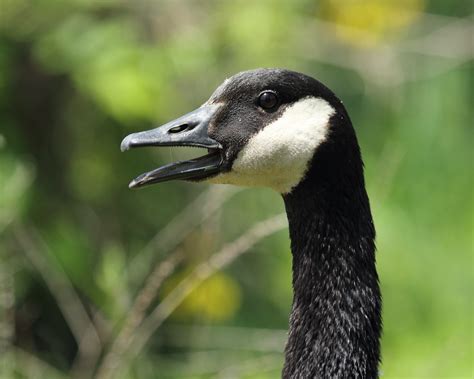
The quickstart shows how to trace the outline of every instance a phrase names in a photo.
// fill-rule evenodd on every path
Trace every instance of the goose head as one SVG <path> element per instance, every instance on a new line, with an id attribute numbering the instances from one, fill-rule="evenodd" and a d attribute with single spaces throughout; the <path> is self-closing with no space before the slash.
<path id="1" fill-rule="evenodd" d="M 323 145 L 351 133 L 352 127 L 344 128 L 347 115 L 341 102 L 330 90 L 317 80 L 303 74 L 283 69 L 259 69 L 239 73 L 224 81 L 201 107 L 175 120 L 154 129 L 129 135 L 121 142 L 122 151 L 141 146 L 192 146 L 207 149 L 209 153 L 193 160 L 175 162 L 140 175 L 130 183 L 130 187 L 138 187 L 171 180 L 204 181 L 213 183 L 268 187 L 284 194 L 290 193 L 304 178 L 318 149 Z"/>

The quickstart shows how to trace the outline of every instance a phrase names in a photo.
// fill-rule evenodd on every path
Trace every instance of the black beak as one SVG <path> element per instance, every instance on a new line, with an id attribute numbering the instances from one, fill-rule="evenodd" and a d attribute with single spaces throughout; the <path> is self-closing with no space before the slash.
<path id="1" fill-rule="evenodd" d="M 131 148 L 146 146 L 189 146 L 207 148 L 209 152 L 207 155 L 187 161 L 183 161 L 172 163 L 141 175 L 132 181 L 128 186 L 131 188 L 177 179 L 199 181 L 215 175 L 219 173 L 222 163 L 222 147 L 220 143 L 209 137 L 208 132 L 209 123 L 219 107 L 219 105 L 205 105 L 200 108 L 164 125 L 154 129 L 129 135 L 121 142 L 121 150 L 125 151 Z"/>

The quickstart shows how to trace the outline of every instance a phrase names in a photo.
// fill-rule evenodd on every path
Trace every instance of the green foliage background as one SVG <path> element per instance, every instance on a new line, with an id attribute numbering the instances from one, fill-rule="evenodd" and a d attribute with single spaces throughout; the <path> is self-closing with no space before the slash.
<path id="1" fill-rule="evenodd" d="M 172 219 L 211 187 L 204 184 L 168 183 L 134 192 L 128 190 L 127 181 L 147 169 L 195 154 L 186 150 L 148 149 L 121 155 L 118 147 L 124 135 L 162 123 L 199 106 L 220 82 L 236 72 L 257 67 L 285 67 L 310 74 L 327 84 L 343 99 L 355 125 L 365 160 L 367 184 L 378 234 L 378 266 L 384 299 L 384 324 L 382 378 L 473 378 L 473 369 L 473 96 L 472 3 L 467 0 L 314 1 L 136 0 L 0 0 L 0 378 L 91 378 L 121 326 L 149 273 L 176 248 L 185 258 L 156 294 L 151 306 L 157 305 L 198 264 L 259 221 L 284 210 L 279 196 L 269 190 L 221 188 L 210 195 L 228 197 L 212 214 L 196 226 L 171 236 L 163 234 Z M 249 252 L 204 282 L 167 318 L 135 360 L 124 359 L 116 378 L 278 378 L 291 300 L 291 257 L 286 229 L 254 245 Z M 84 333 L 82 313 L 93 319 L 100 339 L 99 350 L 78 350 L 78 334 Z M 193 223 L 210 203 L 204 202 L 180 224 Z"/>

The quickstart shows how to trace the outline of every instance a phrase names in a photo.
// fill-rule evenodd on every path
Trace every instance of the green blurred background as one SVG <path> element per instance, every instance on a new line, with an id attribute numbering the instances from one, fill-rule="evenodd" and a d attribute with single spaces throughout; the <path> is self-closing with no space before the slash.
<path id="1" fill-rule="evenodd" d="M 234 240 L 258 222 L 284 211 L 280 196 L 268 190 L 181 183 L 168 183 L 132 192 L 127 187 L 128 180 L 140 173 L 170 161 L 196 155 L 188 150 L 146 149 L 122 155 L 118 147 L 123 136 L 170 120 L 201 105 L 220 82 L 236 72 L 257 67 L 285 67 L 312 75 L 331 87 L 344 102 L 356 127 L 366 166 L 366 179 L 377 229 L 378 265 L 384 300 L 384 321 L 382 378 L 473 378 L 473 74 L 473 3 L 467 0 L 319 0 L 278 1 L 78 0 L 0 0 L 0 378 L 277 378 L 280 374 L 291 296 L 291 258 L 286 227 L 256 242 L 246 252 L 202 281 L 193 270 Z M 164 301 L 171 315 L 158 308 L 158 322 L 141 320 Z M 183 279 L 193 289 L 182 303 L 177 295 Z M 140 330 L 149 337 L 143 345 L 131 343 Z"/>

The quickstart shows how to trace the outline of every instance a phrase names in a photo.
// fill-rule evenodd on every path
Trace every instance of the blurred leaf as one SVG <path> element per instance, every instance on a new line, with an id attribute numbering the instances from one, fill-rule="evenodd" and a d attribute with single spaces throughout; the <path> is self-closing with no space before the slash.
<path id="1" fill-rule="evenodd" d="M 95 274 L 97 284 L 102 290 L 106 296 L 102 307 L 113 320 L 117 320 L 125 314 L 126 308 L 130 303 L 128 296 L 129 292 L 127 288 L 126 271 L 126 258 L 123 249 L 115 243 L 111 243 L 106 245 L 102 254 L 102 259 L 98 268 Z"/>
<path id="2" fill-rule="evenodd" d="M 4 137 L 0 133 L 0 233 L 4 227 L 20 215 L 21 211 L 25 208 L 28 191 L 33 181 L 34 175 L 34 171 L 32 167 L 20 161 L 13 156 L 4 152 L 6 141 Z"/>

